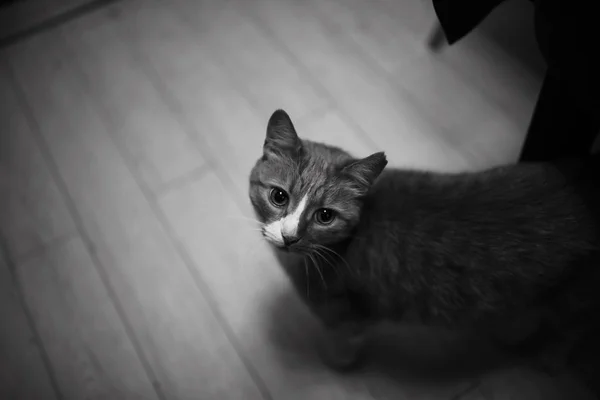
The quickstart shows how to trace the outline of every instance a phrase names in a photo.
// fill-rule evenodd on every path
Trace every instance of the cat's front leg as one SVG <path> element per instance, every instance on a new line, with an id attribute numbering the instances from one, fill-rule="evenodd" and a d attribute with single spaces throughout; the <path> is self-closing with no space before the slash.
<path id="1" fill-rule="evenodd" d="M 350 302 L 342 300 L 324 305 L 322 305 L 315 310 L 317 314 L 324 324 L 325 329 L 318 343 L 318 349 L 320 357 L 326 365 L 336 370 L 345 371 L 358 367 L 363 359 L 364 353 L 364 346 L 368 330 L 368 326 L 364 319 L 353 308 Z"/>
<path id="2" fill-rule="evenodd" d="M 361 364 L 364 354 L 364 346 L 366 338 L 365 328 L 357 323 L 348 323 L 348 324 L 327 330 L 319 343 L 319 354 L 324 363 L 331 368 L 340 371 L 347 371 L 356 368 Z"/>

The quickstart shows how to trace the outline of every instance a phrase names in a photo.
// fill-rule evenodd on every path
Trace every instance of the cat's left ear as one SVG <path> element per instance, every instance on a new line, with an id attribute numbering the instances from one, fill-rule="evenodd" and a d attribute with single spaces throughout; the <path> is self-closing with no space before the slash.
<path id="1" fill-rule="evenodd" d="M 294 157 L 299 154 L 302 148 L 302 143 L 296 132 L 296 131 L 289 115 L 283 110 L 279 109 L 273 113 L 268 122 L 266 136 L 263 148 L 266 157 L 270 154 L 281 155 L 285 155 Z"/>
<path id="2" fill-rule="evenodd" d="M 342 169 L 342 174 L 346 175 L 351 181 L 355 190 L 359 196 L 365 195 L 386 166 L 388 162 L 384 152 L 377 152 L 365 158 L 353 162 Z"/>

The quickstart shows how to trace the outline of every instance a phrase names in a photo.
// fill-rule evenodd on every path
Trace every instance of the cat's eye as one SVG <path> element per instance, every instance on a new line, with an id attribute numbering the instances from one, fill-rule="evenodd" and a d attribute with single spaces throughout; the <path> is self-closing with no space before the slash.
<path id="1" fill-rule="evenodd" d="M 334 211 L 329 209 L 323 208 L 324 209 L 320 209 L 315 212 L 315 218 L 318 223 L 322 225 L 328 225 L 332 223 L 334 221 L 335 217 L 335 213 Z"/>
<path id="2" fill-rule="evenodd" d="M 288 195 L 283 189 L 275 187 L 271 189 L 270 195 L 270 199 L 271 203 L 277 207 L 282 207 L 284 206 L 288 203 L 289 197 Z"/>

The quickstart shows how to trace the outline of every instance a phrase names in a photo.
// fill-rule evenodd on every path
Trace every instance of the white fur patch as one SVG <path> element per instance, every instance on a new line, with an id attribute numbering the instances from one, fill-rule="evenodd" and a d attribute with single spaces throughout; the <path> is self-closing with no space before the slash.
<path id="1" fill-rule="evenodd" d="M 271 241 L 277 245 L 282 246 L 284 245 L 283 236 L 293 237 L 297 235 L 299 225 L 301 217 L 306 207 L 309 196 L 305 195 L 293 212 L 278 220 L 272 222 L 264 226 L 266 235 Z"/>
<path id="2" fill-rule="evenodd" d="M 308 197 L 306 194 L 299 203 L 295 210 L 290 214 L 289 214 L 282 219 L 282 234 L 286 236 L 295 236 L 297 233 L 301 217 L 306 207 Z"/>
<path id="3" fill-rule="evenodd" d="M 282 235 L 281 231 L 282 225 L 282 218 L 265 225 L 264 228 L 266 238 L 273 243 L 279 246 L 283 246 L 284 244 Z"/>

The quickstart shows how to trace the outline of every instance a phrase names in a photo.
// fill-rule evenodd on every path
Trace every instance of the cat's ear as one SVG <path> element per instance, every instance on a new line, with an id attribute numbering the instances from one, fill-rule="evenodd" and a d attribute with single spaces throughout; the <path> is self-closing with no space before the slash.
<path id="1" fill-rule="evenodd" d="M 278 109 L 271 116 L 268 122 L 265 141 L 263 148 L 266 157 L 270 154 L 294 156 L 298 155 L 302 148 L 302 143 L 296 132 L 290 117 L 284 110 Z"/>
<path id="2" fill-rule="evenodd" d="M 365 195 L 386 166 L 388 162 L 384 152 L 377 152 L 365 158 L 353 162 L 343 168 L 342 173 L 352 181 L 352 188 L 357 191 L 357 195 L 361 196 Z"/>

